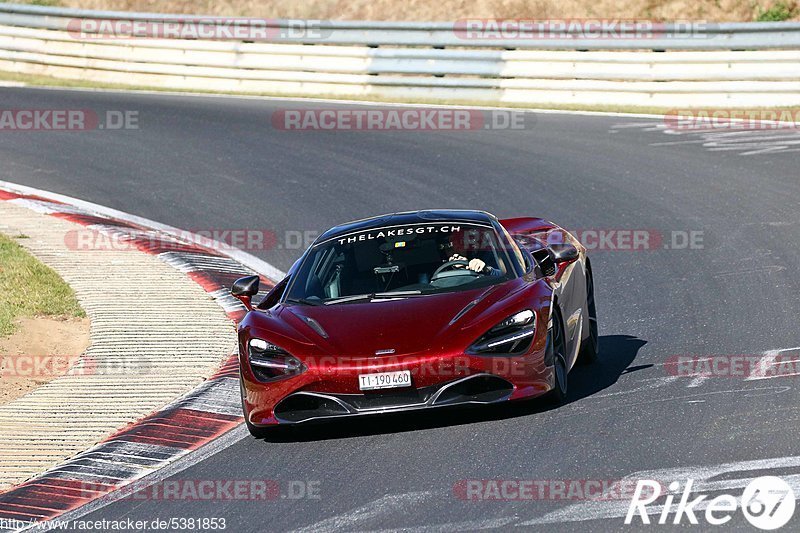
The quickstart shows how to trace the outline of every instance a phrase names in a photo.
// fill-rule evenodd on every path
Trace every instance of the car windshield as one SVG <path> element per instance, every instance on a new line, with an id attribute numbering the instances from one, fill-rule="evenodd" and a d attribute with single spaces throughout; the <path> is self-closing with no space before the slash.
<path id="1" fill-rule="evenodd" d="M 457 223 L 425 223 L 406 226 L 389 226 L 345 234 L 317 244 L 310 250 L 297 272 L 287 292 L 286 301 L 310 305 L 360 301 L 384 297 L 407 297 L 478 288 L 507 280 L 514 274 L 506 251 L 499 244 L 497 233 L 492 226 Z"/>

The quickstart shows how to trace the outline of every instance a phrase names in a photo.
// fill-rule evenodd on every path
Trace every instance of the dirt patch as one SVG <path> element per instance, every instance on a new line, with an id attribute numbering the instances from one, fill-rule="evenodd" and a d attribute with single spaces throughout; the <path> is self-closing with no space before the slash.
<path id="1" fill-rule="evenodd" d="M 90 344 L 90 323 L 88 318 L 67 318 L 63 319 L 38 317 L 19 319 L 16 323 L 18 329 L 11 335 L 0 339 L 0 404 L 5 404 L 64 374 L 68 369 L 86 350 Z"/>
<path id="2" fill-rule="evenodd" d="M 465 18 L 524 18 L 547 19 L 609 18 L 665 20 L 753 21 L 762 13 L 777 5 L 784 5 L 791 20 L 797 20 L 800 16 L 797 0 L 549 0 L 410 0 L 403 2 L 392 0 L 294 0 L 290 2 L 283 0 L 22 0 L 28 3 L 46 4 L 89 9 L 176 13 L 202 15 L 239 16 L 266 18 L 288 18 L 378 20 L 447 21 Z"/>

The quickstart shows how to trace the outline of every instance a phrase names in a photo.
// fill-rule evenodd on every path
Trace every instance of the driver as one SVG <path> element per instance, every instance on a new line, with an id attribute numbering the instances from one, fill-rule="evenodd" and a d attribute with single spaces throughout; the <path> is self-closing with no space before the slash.
<path id="1" fill-rule="evenodd" d="M 450 258 L 443 262 L 462 261 L 468 264 L 464 265 L 460 264 L 452 267 L 454 269 L 465 269 L 488 276 L 499 277 L 503 275 L 503 271 L 499 268 L 495 268 L 487 264 L 487 260 L 491 261 L 490 257 L 492 254 L 490 250 L 481 250 L 480 246 L 475 245 L 481 242 L 480 236 L 477 236 L 461 231 L 451 234 L 444 244 L 442 251 L 441 258 L 448 257 Z M 467 255 L 474 256 L 471 260 L 467 259 Z"/>
<path id="2" fill-rule="evenodd" d="M 467 269 L 490 276 L 496 276 L 494 277 L 502 276 L 502 273 L 500 269 L 489 266 L 482 260 L 478 258 L 474 258 L 470 260 L 463 256 L 456 253 L 450 257 L 448 261 L 468 261 Z M 463 268 L 463 265 L 456 265 L 452 268 L 457 269 Z"/>

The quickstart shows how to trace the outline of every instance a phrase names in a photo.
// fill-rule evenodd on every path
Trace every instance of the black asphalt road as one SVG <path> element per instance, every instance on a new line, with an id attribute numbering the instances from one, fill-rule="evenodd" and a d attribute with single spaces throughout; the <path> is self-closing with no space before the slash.
<path id="1" fill-rule="evenodd" d="M 463 501 L 454 489 L 461 480 L 615 480 L 644 471 L 691 467 L 690 471 L 667 474 L 679 481 L 705 473 L 693 468 L 798 455 L 798 379 L 673 378 L 663 365 L 671 355 L 754 355 L 800 345 L 800 246 L 800 186 L 797 151 L 783 150 L 747 156 L 737 149 L 714 151 L 695 135 L 673 136 L 642 126 L 659 120 L 555 114 L 527 115 L 525 130 L 450 132 L 290 132 L 273 129 L 269 116 L 277 109 L 333 105 L 242 99 L 10 89 L 1 89 L 0 107 L 138 111 L 139 130 L 120 131 L 0 133 L 0 179 L 62 193 L 187 229 L 262 228 L 277 233 L 281 248 L 253 253 L 286 271 L 302 251 L 293 246 L 297 233 L 319 231 L 340 222 L 384 212 L 435 207 L 481 208 L 502 216 L 541 216 L 577 230 L 648 230 L 665 238 L 654 250 L 593 250 L 602 348 L 599 364 L 573 370 L 568 405 L 549 410 L 535 403 L 505 408 L 371 419 L 321 426 L 263 441 L 246 438 L 173 476 L 177 480 L 269 479 L 278 481 L 285 497 L 292 481 L 310 481 L 319 498 L 279 498 L 273 501 L 121 501 L 92 512 L 90 519 L 225 517 L 229 531 L 281 531 L 307 527 L 315 531 L 393 530 L 551 529 L 571 531 L 624 529 L 622 517 L 611 505 L 547 498 L 541 501 Z M 773 469 L 776 463 L 765 461 L 756 465 L 733 465 L 718 479 L 796 474 L 799 468 Z M 674 231 L 679 245 L 688 231 L 702 236 L 702 245 L 693 250 L 670 246 Z M 740 512 L 727 524 L 743 529 L 748 525 Z"/>

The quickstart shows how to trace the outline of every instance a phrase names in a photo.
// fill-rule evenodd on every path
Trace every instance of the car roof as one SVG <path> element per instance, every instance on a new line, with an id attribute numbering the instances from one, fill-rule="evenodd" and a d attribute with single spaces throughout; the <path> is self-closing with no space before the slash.
<path id="1" fill-rule="evenodd" d="M 387 226 L 399 226 L 417 224 L 451 222 L 491 225 L 493 221 L 497 220 L 495 216 L 485 211 L 470 210 L 437 209 L 439 210 L 426 210 L 392 213 L 353 221 L 336 226 L 326 231 L 317 239 L 317 243 L 329 240 L 345 234 Z"/>

